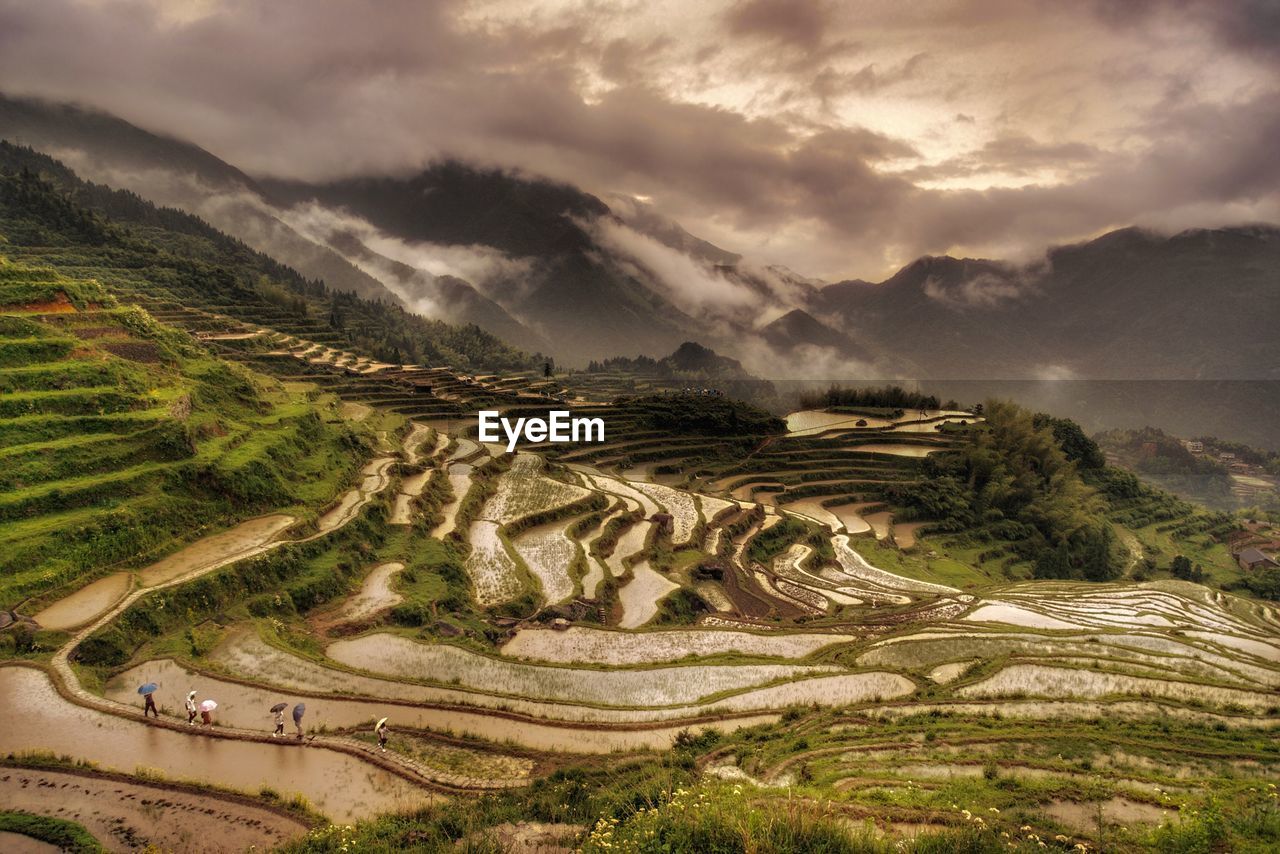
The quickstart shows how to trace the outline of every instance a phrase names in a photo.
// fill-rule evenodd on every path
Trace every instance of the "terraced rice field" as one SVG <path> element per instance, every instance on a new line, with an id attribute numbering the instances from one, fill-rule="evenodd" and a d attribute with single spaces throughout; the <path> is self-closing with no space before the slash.
<path id="1" fill-rule="evenodd" d="M 501 603 L 519 595 L 523 589 L 519 566 L 511 555 L 499 532 L 500 525 L 495 521 L 477 520 L 471 524 L 467 536 L 472 550 L 463 564 L 471 579 L 476 600 L 482 606 L 490 606 Z"/>
<path id="2" fill-rule="evenodd" d="M 928 521 L 894 523 L 885 485 L 912 481 L 924 470 L 923 457 L 954 447 L 956 432 L 937 428 L 973 418 L 967 413 L 907 413 L 899 420 L 802 411 L 788 418 L 789 433 L 740 444 L 669 435 L 620 405 L 603 447 L 541 448 L 509 457 L 475 442 L 459 412 L 483 406 L 547 406 L 526 377 L 467 377 L 443 368 L 393 366 L 327 344 L 219 327 L 217 347 L 270 348 L 295 382 L 343 388 L 345 415 L 384 437 L 406 436 L 399 453 L 387 442 L 333 506 L 276 513 L 202 540 L 137 572 L 115 573 L 42 608 L 36 616 L 49 629 L 103 622 L 60 648 L 49 666 L 65 695 L 39 671 L 0 668 L 0 714 L 42 725 L 0 731 L 0 751 L 40 746 L 130 772 L 139 763 L 178 777 L 195 763 L 208 783 L 301 793 L 338 822 L 417 805 L 436 796 L 530 785 L 571 754 L 667 749 L 683 729 L 767 727 L 718 744 L 708 739 L 695 767 L 744 785 L 791 786 L 800 799 L 820 794 L 855 819 L 888 809 L 903 822 L 956 820 L 948 804 L 961 792 L 985 797 L 1030 786 L 1050 820 L 1083 826 L 1076 802 L 1063 795 L 1105 776 L 1120 789 L 1100 793 L 1097 809 L 1120 820 L 1149 821 L 1153 786 L 1191 788 L 1223 771 L 1223 755 L 1245 764 L 1231 773 L 1258 775 L 1280 765 L 1267 743 L 1280 723 L 1280 620 L 1274 607 L 1182 582 L 1103 584 L 988 581 L 964 591 L 936 581 L 927 548 L 909 550 Z M 112 630 L 148 625 L 139 586 L 173 591 L 211 574 L 216 566 L 267 553 L 319 512 L 313 534 L 296 535 L 295 572 L 212 609 L 184 632 L 161 627 L 159 636 L 120 644 L 120 658 L 109 667 L 76 659 L 99 648 L 111 653 Z M 1158 757 L 1126 755 L 1144 743 L 1140 727 L 1185 725 L 1204 739 L 1222 739 L 1180 759 L 1180 783 Z M 308 742 L 265 741 L 275 702 L 306 702 Z M 438 469 L 452 488 L 432 537 L 413 523 L 416 504 Z M 187 690 L 219 702 L 216 729 L 171 726 Z M 1047 744 L 1067 731 L 1105 739 L 1111 723 L 1129 730 L 1080 767 L 1080 746 Z M 155 680 L 165 724 L 138 722 L 138 684 Z M 371 721 L 389 717 L 393 747 L 375 755 L 368 742 Z M 212 577 L 229 585 L 262 567 Z M 560 511 L 548 522 L 525 528 L 533 514 Z"/>
<path id="3" fill-rule="evenodd" d="M 622 608 L 622 616 L 618 625 L 626 630 L 641 627 L 657 614 L 659 602 L 664 596 L 678 589 L 678 585 L 651 568 L 647 561 L 641 561 L 630 568 L 634 577 L 620 588 L 619 598 Z"/>
<path id="4" fill-rule="evenodd" d="M 522 453 L 517 455 L 510 469 L 501 476 L 496 493 L 485 503 L 479 518 L 500 524 L 508 524 L 535 513 L 546 512 L 588 497 L 592 494 L 586 489 L 549 478 L 543 474 L 545 464 L 541 458 L 532 454 Z"/>
<path id="5" fill-rule="evenodd" d="M 194 738 L 182 732 L 162 730 L 75 705 L 59 697 L 45 673 L 27 668 L 0 668 L 0 687 L 5 720 L 41 720 L 41 727 L 0 727 L 0 752 L 43 750 L 88 759 L 107 769 L 130 772 L 142 764 L 176 780 L 195 778 L 227 787 L 255 792 L 264 786 L 301 795 L 339 821 L 349 821 L 427 803 L 431 796 L 395 775 L 370 766 L 353 757 L 325 750 L 300 750 L 294 746 L 246 743 L 232 740 Z"/>
<path id="6" fill-rule="evenodd" d="M 455 462 L 448 465 L 447 476 L 453 497 L 442 507 L 443 518 L 433 531 L 432 536 L 442 539 L 453 533 L 456 529 L 456 518 L 459 505 L 471 487 L 471 476 L 474 468 L 466 463 Z"/>
<path id="7" fill-rule="evenodd" d="M 565 535 L 565 521 L 556 521 L 532 528 L 524 532 L 513 541 L 512 546 L 526 566 L 539 582 L 543 601 L 550 605 L 568 600 L 574 594 L 575 580 L 569 572 L 578 553 L 577 543 Z"/>
<path id="8" fill-rule="evenodd" d="M 575 626 L 565 630 L 523 629 L 502 647 L 505 656 L 557 663 L 604 664 L 618 666 L 676 661 L 686 658 L 732 653 L 753 656 L 801 659 L 822 648 L 855 640 L 849 635 L 815 633 L 762 635 L 745 632 L 686 629 L 630 633 Z"/>
<path id="9" fill-rule="evenodd" d="M 387 676 L 434 681 L 500 694 L 610 706 L 651 708 L 692 704 L 724 692 L 734 691 L 792 677 L 833 671 L 830 667 L 783 664 L 741 665 L 697 665 L 627 670 L 580 669 L 518 663 L 476 654 L 453 646 L 423 644 L 393 635 L 376 634 L 331 644 L 326 651 L 329 658 L 351 667 Z"/>
<path id="10" fill-rule="evenodd" d="M 338 620 L 342 622 L 354 622 L 366 619 L 403 601 L 402 597 L 391 588 L 396 575 L 404 569 L 404 564 L 399 562 L 388 562 L 374 567 L 365 579 L 358 593 L 346 602 L 338 614 Z"/>

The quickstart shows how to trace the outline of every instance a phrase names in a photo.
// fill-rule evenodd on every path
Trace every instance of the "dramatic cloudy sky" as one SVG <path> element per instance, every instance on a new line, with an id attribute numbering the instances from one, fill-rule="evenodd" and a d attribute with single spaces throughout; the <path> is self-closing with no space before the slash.
<path id="1" fill-rule="evenodd" d="M 724 247 L 820 277 L 876 277 L 921 253 L 1027 257 L 1059 243 L 1135 222 L 1165 228 L 1280 219 L 1280 0 L 920 0 L 478 0 L 327 2 L 319 0 L 0 0 L 0 90 L 82 101 L 147 127 L 189 138 L 250 173 L 316 178 L 374 172 L 406 172 L 442 155 L 513 167 L 571 181 L 593 192 L 638 195 Z"/>

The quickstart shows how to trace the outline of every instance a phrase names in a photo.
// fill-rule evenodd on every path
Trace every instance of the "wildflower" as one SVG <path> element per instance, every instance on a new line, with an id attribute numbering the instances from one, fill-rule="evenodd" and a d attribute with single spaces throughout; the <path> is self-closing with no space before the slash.
<path id="1" fill-rule="evenodd" d="M 1028 825 L 1023 825 L 1018 829 L 1022 832 L 1028 832 L 1032 830 L 1032 826 Z"/>
<path id="2" fill-rule="evenodd" d="M 1059 834 L 1054 837 L 1055 841 L 1062 843 L 1067 843 L 1069 840 L 1067 836 Z"/>
<path id="3" fill-rule="evenodd" d="M 989 807 L 988 811 L 993 814 L 999 814 L 1000 810 L 999 809 L 994 807 Z"/>

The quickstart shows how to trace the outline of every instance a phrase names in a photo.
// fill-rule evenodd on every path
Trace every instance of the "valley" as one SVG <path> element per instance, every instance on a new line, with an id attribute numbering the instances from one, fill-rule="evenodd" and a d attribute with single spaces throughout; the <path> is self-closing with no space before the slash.
<path id="1" fill-rule="evenodd" d="M 954 407 L 899 389 L 855 396 L 847 390 L 782 417 L 709 388 L 609 371 L 556 372 L 477 329 L 437 326 L 285 274 L 201 223 L 136 203 L 119 223 L 86 209 L 31 172 L 5 171 L 0 227 L 0 455 L 8 461 L 0 504 L 0 718 L 24 723 L 0 731 L 0 785 L 27 814 L 73 823 L 111 850 L 196 843 L 209 832 L 192 799 L 236 828 L 226 846 L 312 850 L 491 847 L 513 834 L 543 833 L 593 852 L 664 827 L 686 811 L 835 822 L 867 850 L 1154 849 L 1215 822 L 1240 841 L 1264 843 L 1274 831 L 1280 709 L 1280 606 L 1254 595 L 1225 541 L 1235 521 L 1167 495 L 1108 465 L 1078 425 L 993 399 Z M 527 423 L 567 408 L 601 423 L 603 440 L 494 442 L 480 433 L 479 410 Z M 29 152 L 6 156 L 41 166 L 71 194 L 88 190 Z M 1204 584 L 1173 577 L 1178 555 L 1202 565 Z M 189 691 L 214 704 L 207 722 L 183 711 Z M 273 736 L 274 705 L 301 712 Z M 97 811 L 69 808 L 63 793 L 74 786 Z M 386 717 L 390 735 L 383 751 L 373 727 Z"/>

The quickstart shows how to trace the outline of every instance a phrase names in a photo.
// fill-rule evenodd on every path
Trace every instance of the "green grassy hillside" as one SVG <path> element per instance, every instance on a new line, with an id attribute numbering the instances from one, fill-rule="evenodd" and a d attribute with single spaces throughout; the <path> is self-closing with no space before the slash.
<path id="1" fill-rule="evenodd" d="M 152 558 L 215 527 L 265 510 L 322 504 L 334 495 L 362 458 L 364 439 L 330 413 L 323 402 L 288 394 L 277 383 L 214 358 L 185 335 L 160 324 L 138 307 L 121 305 L 107 287 L 92 280 L 71 280 L 54 270 L 0 259 L 0 607 L 11 608 L 26 600 L 81 585 L 107 569 Z"/>

